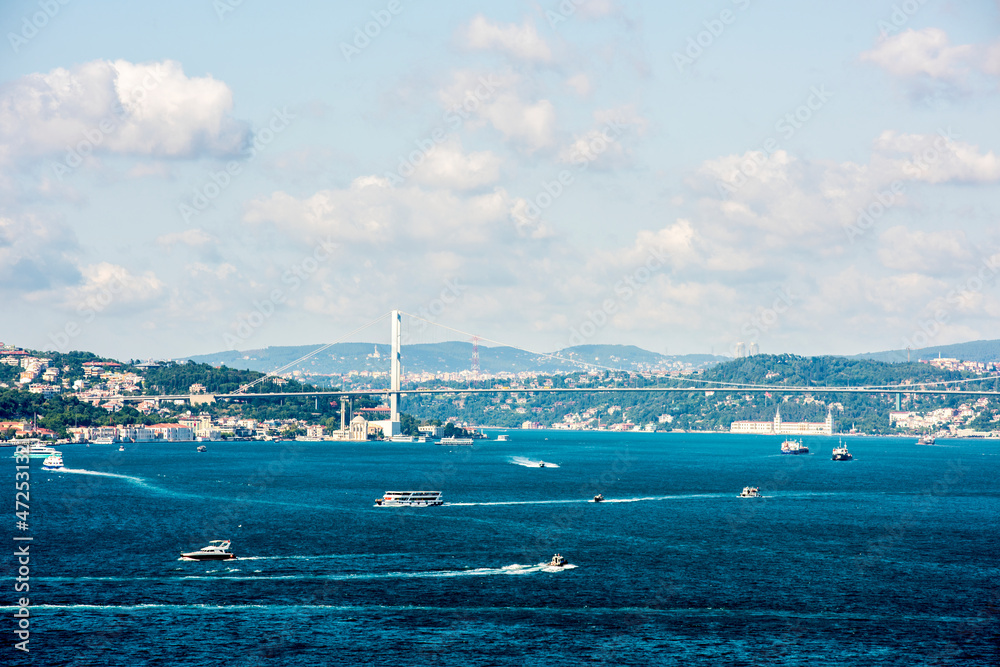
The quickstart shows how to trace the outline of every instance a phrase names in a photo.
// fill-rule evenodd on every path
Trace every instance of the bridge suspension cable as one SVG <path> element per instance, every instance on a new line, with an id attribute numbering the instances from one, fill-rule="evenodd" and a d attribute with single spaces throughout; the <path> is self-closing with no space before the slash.
<path id="1" fill-rule="evenodd" d="M 315 350 L 277 369 L 270 371 L 263 376 L 249 383 L 242 385 L 233 393 L 238 394 L 244 393 L 249 389 L 273 377 L 277 377 L 281 373 L 343 341 L 360 332 L 389 317 L 391 313 L 385 313 L 385 314 L 363 326 L 358 328 L 342 337 Z"/>

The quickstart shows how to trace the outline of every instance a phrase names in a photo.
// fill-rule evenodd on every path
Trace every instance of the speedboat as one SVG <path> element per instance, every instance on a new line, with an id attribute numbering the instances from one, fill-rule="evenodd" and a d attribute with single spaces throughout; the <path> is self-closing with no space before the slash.
<path id="1" fill-rule="evenodd" d="M 538 466 L 540 468 L 544 468 L 546 465 L 544 461 L 539 461 Z"/>
<path id="2" fill-rule="evenodd" d="M 194 560 L 224 560 L 236 558 L 234 554 L 228 551 L 230 544 L 230 540 L 211 540 L 209 545 L 197 551 L 180 554 L 184 558 Z"/>
<path id="3" fill-rule="evenodd" d="M 557 552 L 546 566 L 553 567 L 563 567 L 569 564 L 567 559 L 559 554 Z"/>
<path id="4" fill-rule="evenodd" d="M 604 498 L 602 494 L 598 494 L 594 496 L 593 501 L 593 502 L 598 503 L 604 501 Z"/>
<path id="5" fill-rule="evenodd" d="M 122 452 L 125 451 L 124 445 L 120 445 L 118 451 Z"/>
<path id="6" fill-rule="evenodd" d="M 64 467 L 63 458 L 57 453 L 45 458 L 42 465 L 42 470 L 59 470 Z"/>
<path id="7" fill-rule="evenodd" d="M 762 497 L 759 491 L 759 487 L 751 487 L 747 486 L 749 487 L 744 487 L 739 497 L 744 498 L 758 498 Z"/>
<path id="8" fill-rule="evenodd" d="M 205 445 L 201 445 L 197 447 L 197 451 L 200 452 L 205 452 L 207 451 L 207 447 Z"/>

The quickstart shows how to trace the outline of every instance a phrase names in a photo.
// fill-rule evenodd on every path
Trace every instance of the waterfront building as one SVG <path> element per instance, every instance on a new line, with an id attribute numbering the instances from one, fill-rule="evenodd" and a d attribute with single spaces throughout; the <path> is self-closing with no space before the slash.
<path id="1" fill-rule="evenodd" d="M 828 411 L 827 419 L 822 422 L 787 422 L 782 420 L 779 408 L 774 419 L 768 422 L 746 421 L 736 421 L 731 424 L 731 433 L 778 435 L 833 435 L 833 422 L 832 411 Z"/>

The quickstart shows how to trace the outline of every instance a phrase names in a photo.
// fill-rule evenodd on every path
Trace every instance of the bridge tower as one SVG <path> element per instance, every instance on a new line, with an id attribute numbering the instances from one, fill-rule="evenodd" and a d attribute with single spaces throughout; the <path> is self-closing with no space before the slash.
<path id="1" fill-rule="evenodd" d="M 390 387 L 390 421 L 396 423 L 400 422 L 398 409 L 399 397 L 399 391 L 401 387 L 401 311 L 394 309 L 391 313 L 391 345 L 392 349 Z"/>

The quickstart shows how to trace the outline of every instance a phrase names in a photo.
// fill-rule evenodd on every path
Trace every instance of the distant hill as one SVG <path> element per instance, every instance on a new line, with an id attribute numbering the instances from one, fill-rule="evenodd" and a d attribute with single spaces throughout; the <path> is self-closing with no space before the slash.
<path id="1" fill-rule="evenodd" d="M 479 347 L 480 369 L 485 373 L 536 371 L 546 373 L 579 371 L 582 367 L 573 360 L 617 369 L 634 370 L 668 369 L 673 370 L 702 370 L 720 362 L 729 361 L 728 357 L 701 354 L 689 355 L 662 355 L 633 346 L 617 345 L 585 345 L 568 348 L 554 353 L 558 358 L 535 354 L 508 347 L 484 347 Z M 391 348 L 386 344 L 362 343 L 339 343 L 290 369 L 319 374 L 342 374 L 352 371 L 389 371 Z M 472 369 L 472 343 L 456 341 L 430 344 L 403 345 L 401 350 L 405 372 L 459 372 Z M 218 366 L 267 372 L 280 368 L 322 346 L 318 344 L 302 346 L 278 346 L 246 351 L 226 351 L 188 357 L 192 361 Z"/>
<path id="2" fill-rule="evenodd" d="M 955 344 L 929 347 L 909 351 L 909 361 L 928 360 L 939 357 L 950 358 L 955 358 L 966 361 L 989 362 L 1000 361 L 1000 340 L 983 340 Z M 906 362 L 908 357 L 908 350 L 903 349 L 854 355 L 848 358 L 865 359 L 895 363 Z"/>

